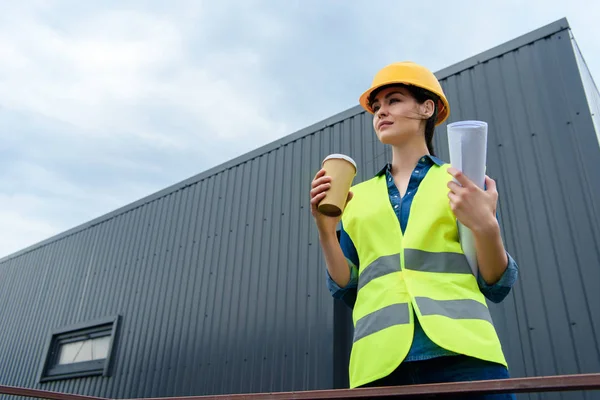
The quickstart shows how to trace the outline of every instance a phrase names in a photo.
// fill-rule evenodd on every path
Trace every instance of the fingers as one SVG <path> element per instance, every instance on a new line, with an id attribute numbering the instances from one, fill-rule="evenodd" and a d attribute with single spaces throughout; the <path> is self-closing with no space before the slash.
<path id="1" fill-rule="evenodd" d="M 311 187 L 314 188 L 325 183 L 330 183 L 331 181 L 331 177 L 327 176 L 322 176 L 324 177 L 320 177 L 312 181 Z"/>
<path id="2" fill-rule="evenodd" d="M 326 172 L 324 169 L 320 169 L 316 174 L 314 178 L 313 177 L 313 181 L 318 179 L 319 178 L 324 176 Z"/>
<path id="3" fill-rule="evenodd" d="M 320 170 L 316 175 L 314 179 L 311 184 L 311 188 L 315 188 L 325 183 L 327 183 L 331 181 L 331 177 L 327 176 L 324 176 L 325 172 L 324 170 Z"/>
<path id="4" fill-rule="evenodd" d="M 319 183 L 314 187 L 312 189 L 310 192 L 311 197 L 313 197 L 327 190 L 331 187 L 331 183 L 327 181 L 322 181 Z"/>
<path id="5" fill-rule="evenodd" d="M 325 175 L 325 170 L 321 168 L 316 174 L 314 179 L 311 184 L 311 189 L 310 193 L 311 201 L 310 201 L 313 208 L 326 196 L 326 191 L 330 189 L 331 185 L 331 177 Z M 353 197 L 353 192 L 349 191 L 347 196 L 346 205 Z"/>
<path id="6" fill-rule="evenodd" d="M 448 168 L 448 173 L 454 177 L 463 187 L 470 187 L 474 185 L 472 181 L 467 178 L 467 176 L 457 169 L 452 167 Z"/>
<path id="7" fill-rule="evenodd" d="M 448 193 L 448 197 L 450 201 L 450 205 L 451 209 L 453 212 L 455 211 L 461 206 L 462 202 L 461 197 L 451 191 L 451 192 Z"/>
<path id="8" fill-rule="evenodd" d="M 316 174 L 314 179 L 311 184 L 311 189 L 310 194 L 311 200 L 311 204 L 315 205 L 321 201 L 325 196 L 326 192 L 331 186 L 331 179 L 329 176 L 325 176 L 325 170 L 321 168 Z"/>
<path id="9" fill-rule="evenodd" d="M 449 181 L 447 185 L 449 189 L 450 189 L 452 193 L 457 194 L 461 192 L 464 188 L 460 186 L 460 185 L 453 181 Z"/>
<path id="10" fill-rule="evenodd" d="M 326 195 L 326 192 L 324 191 L 319 193 L 318 193 L 313 196 L 311 191 L 311 202 L 310 200 L 311 206 L 315 207 Z"/>
<path id="11" fill-rule="evenodd" d="M 350 191 L 347 196 L 346 205 L 347 205 L 349 201 L 353 198 L 353 192 Z"/>
<path id="12" fill-rule="evenodd" d="M 486 175 L 485 178 L 486 191 L 491 192 L 496 192 L 497 190 L 496 182 L 493 179 Z"/>
<path id="13" fill-rule="evenodd" d="M 312 189 L 310 192 L 311 201 L 311 205 L 316 206 L 325 196 L 327 191 L 331 186 L 330 180 L 331 181 L 330 177 L 325 176 L 321 176 L 317 178 L 312 182 Z M 319 174 L 316 175 L 319 176 Z"/>

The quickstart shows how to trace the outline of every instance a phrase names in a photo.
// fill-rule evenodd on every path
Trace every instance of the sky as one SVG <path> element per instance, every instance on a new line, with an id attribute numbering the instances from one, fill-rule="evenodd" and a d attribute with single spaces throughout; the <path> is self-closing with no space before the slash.
<path id="1" fill-rule="evenodd" d="M 293 0 L 282 1 L 124 0 L 85 1 L 77 0 L 0 0 L 0 258 L 130 203 L 358 104 L 358 98 L 378 69 L 393 61 L 410 60 L 423 64 L 435 72 L 564 17 L 568 19 L 574 36 L 597 83 L 600 79 L 599 3 L 582 0 L 514 0 L 487 2 L 479 0 L 408 2 L 382 0 L 377 2 Z"/>

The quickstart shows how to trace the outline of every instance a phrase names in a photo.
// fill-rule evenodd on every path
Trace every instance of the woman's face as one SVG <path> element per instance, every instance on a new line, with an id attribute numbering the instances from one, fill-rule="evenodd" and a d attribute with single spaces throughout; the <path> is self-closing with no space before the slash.
<path id="1" fill-rule="evenodd" d="M 428 101 L 421 105 L 415 100 L 407 89 L 403 87 L 387 87 L 378 92 L 372 103 L 373 114 L 373 127 L 380 141 L 384 144 L 396 145 L 405 142 L 408 138 L 423 137 L 424 128 L 426 120 L 431 114 L 429 109 L 433 102 Z"/>

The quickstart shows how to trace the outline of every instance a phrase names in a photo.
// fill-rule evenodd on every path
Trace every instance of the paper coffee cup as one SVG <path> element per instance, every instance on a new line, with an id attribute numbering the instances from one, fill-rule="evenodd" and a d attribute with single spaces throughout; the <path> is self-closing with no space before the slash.
<path id="1" fill-rule="evenodd" d="M 322 166 L 325 171 L 325 175 L 331 177 L 330 188 L 326 191 L 326 195 L 322 201 L 318 204 L 318 211 L 325 215 L 335 217 L 339 216 L 342 214 L 346 204 L 348 194 L 354 178 L 356 176 L 357 168 L 355 161 L 351 158 L 342 154 L 331 154 L 323 160 Z"/>

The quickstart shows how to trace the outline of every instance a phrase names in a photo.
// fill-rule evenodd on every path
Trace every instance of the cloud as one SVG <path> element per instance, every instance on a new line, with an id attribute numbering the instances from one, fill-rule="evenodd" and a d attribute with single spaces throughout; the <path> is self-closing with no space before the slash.
<path id="1" fill-rule="evenodd" d="M 156 10 L 76 7 L 63 17 L 57 8 L 40 2 L 23 5 L 8 4 L 9 11 L 0 18 L 0 100 L 0 129 L 7 134 L 0 147 L 2 188 L 2 209 L 0 237 L 0 254 L 4 255 L 128 203 L 212 166 L 244 151 L 239 143 L 264 144 L 288 132 L 283 115 L 269 114 L 278 100 L 278 90 L 261 77 L 261 56 L 248 47 L 222 47 L 210 40 L 210 24 L 203 30 L 197 27 L 212 19 L 201 9 L 183 2 L 163 13 Z M 278 34 L 277 25 L 259 18 L 245 21 L 259 36 Z"/>
<path id="2" fill-rule="evenodd" d="M 371 4 L 363 2 L 283 2 L 252 0 L 245 1 L 143 0 L 92 2 L 86 1 L 1 1 L 0 6 L 0 166 L 0 257 L 112 210 L 357 104 L 358 95 L 368 86 L 375 70 L 392 61 L 411 59 L 438 70 L 567 15 L 593 76 L 600 80 L 600 45 L 594 16 L 600 13 L 600 5 L 585 3 L 581 0 L 489 3 L 472 1 L 441 4 L 388 1 Z"/>
<path id="3" fill-rule="evenodd" d="M 6 60 L 0 68 L 0 89 L 3 94 L 0 103 L 6 109 L 34 113 L 69 123 L 93 140 L 106 139 L 112 136 L 131 136 L 158 147 L 185 148 L 191 143 L 205 144 L 202 140 L 216 137 L 230 139 L 251 135 L 272 138 L 285 132 L 286 127 L 283 121 L 276 121 L 264 112 L 263 102 L 257 101 L 265 91 L 276 93 L 275 89 L 269 90 L 268 83 L 260 79 L 260 56 L 250 49 L 221 49 L 213 43 L 196 49 L 186 30 L 169 17 L 147 12 L 117 9 L 96 11 L 57 27 L 47 23 L 35 13 L 4 20 L 0 32 L 0 57 Z M 149 117 L 157 109 L 161 111 L 162 124 Z M 191 49 L 203 55 L 194 60 Z"/>

